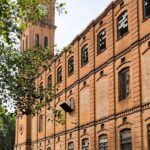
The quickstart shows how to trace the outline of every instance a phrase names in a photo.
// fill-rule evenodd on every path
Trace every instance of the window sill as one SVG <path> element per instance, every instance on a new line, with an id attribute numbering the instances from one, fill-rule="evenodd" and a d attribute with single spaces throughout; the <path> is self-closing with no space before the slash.
<path id="1" fill-rule="evenodd" d="M 150 17 L 149 15 L 148 17 L 144 17 L 142 22 L 146 22 Z"/>
<path id="2" fill-rule="evenodd" d="M 87 65 L 88 64 L 88 60 L 87 62 L 81 65 L 81 68 Z"/>
<path id="3" fill-rule="evenodd" d="M 129 101 L 127 100 L 131 99 L 131 96 L 130 96 L 126 98 L 121 100 L 119 98 L 119 102 Z"/>
<path id="4" fill-rule="evenodd" d="M 98 51 L 97 49 L 97 56 L 104 52 L 107 48 L 102 49 L 104 50 Z"/>
<path id="5" fill-rule="evenodd" d="M 129 32 L 130 31 L 127 32 L 123 35 L 120 37 L 118 37 L 116 41 L 118 41 L 124 38 Z"/>
<path id="6" fill-rule="evenodd" d="M 74 74 L 74 70 L 72 73 L 68 74 L 68 77 L 72 76 Z"/>

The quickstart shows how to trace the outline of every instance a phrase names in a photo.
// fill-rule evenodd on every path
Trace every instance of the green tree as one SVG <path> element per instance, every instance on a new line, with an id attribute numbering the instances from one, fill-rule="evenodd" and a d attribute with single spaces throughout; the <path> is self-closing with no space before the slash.
<path id="1" fill-rule="evenodd" d="M 0 150 L 12 150 L 14 148 L 15 138 L 15 118 L 12 114 L 6 113 L 4 109 L 1 106 L 0 109 L 1 110 L 0 113 Z"/>

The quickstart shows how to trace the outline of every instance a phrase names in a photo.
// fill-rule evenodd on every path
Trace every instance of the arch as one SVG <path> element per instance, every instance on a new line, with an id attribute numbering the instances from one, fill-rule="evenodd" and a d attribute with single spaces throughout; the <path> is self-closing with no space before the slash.
<path id="1" fill-rule="evenodd" d="M 40 38 L 39 34 L 35 34 L 35 46 L 39 46 L 40 44 Z"/>

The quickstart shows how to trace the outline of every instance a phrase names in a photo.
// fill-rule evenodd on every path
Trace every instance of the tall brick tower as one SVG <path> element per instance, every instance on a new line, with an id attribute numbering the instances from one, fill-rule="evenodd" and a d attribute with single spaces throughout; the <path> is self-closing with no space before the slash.
<path id="1" fill-rule="evenodd" d="M 36 45 L 40 45 L 41 47 L 52 46 L 54 45 L 54 40 L 55 26 L 55 9 L 54 4 L 55 6 L 54 0 L 50 0 L 50 2 L 48 16 L 49 17 L 45 18 L 35 25 L 29 25 L 29 26 L 23 34 L 22 33 L 21 40 L 21 49 L 24 50 L 29 48 L 33 48 Z"/>
<path id="2" fill-rule="evenodd" d="M 42 20 L 38 23 L 35 25 L 30 25 L 24 32 L 21 37 L 20 43 L 21 47 L 21 50 L 29 49 L 34 47 L 37 45 L 41 46 L 42 47 L 48 47 L 46 46 L 52 47 L 52 51 L 54 47 L 54 43 L 55 27 L 55 0 L 50 0 L 49 8 L 48 17 Z M 16 119 L 16 131 L 15 146 L 14 150 L 31 150 L 31 127 L 32 125 L 31 121 L 32 117 L 31 116 L 27 116 L 23 115 L 25 116 L 18 116 Z"/>

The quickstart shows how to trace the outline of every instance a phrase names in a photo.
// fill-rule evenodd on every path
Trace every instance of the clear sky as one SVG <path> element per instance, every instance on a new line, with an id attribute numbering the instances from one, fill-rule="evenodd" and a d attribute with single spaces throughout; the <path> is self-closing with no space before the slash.
<path id="1" fill-rule="evenodd" d="M 69 44 L 74 38 L 77 34 L 78 34 L 94 19 L 103 11 L 112 0 L 61 0 L 62 2 L 66 2 L 66 9 L 68 12 L 68 14 L 64 14 L 59 16 L 57 12 L 56 15 L 56 25 L 57 27 L 55 37 L 55 43 L 57 44 L 57 48 L 60 49 L 61 49 Z"/>

